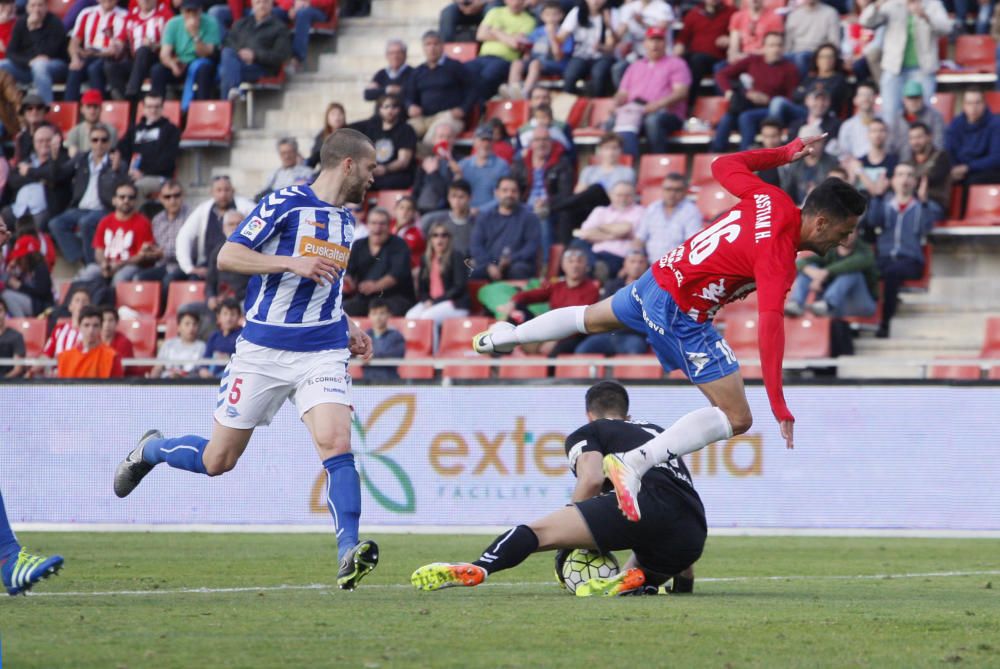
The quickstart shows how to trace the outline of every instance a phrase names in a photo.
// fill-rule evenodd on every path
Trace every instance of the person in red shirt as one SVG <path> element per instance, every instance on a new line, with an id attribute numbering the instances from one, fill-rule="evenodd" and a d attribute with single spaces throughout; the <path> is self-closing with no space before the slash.
<path id="1" fill-rule="evenodd" d="M 10 42 L 13 31 L 16 21 L 16 6 L 14 0 L 0 0 L 0 59 L 6 58 L 7 47 Z"/>
<path id="2" fill-rule="evenodd" d="M 711 323 L 718 308 L 758 290 L 760 360 L 767 396 L 788 448 L 793 448 L 793 418 L 783 395 L 781 370 L 784 347 L 783 303 L 796 275 L 795 255 L 804 249 L 823 255 L 851 235 L 867 205 L 866 197 L 841 179 L 827 178 L 810 193 L 800 211 L 785 192 L 761 180 L 753 173 L 799 160 L 817 149 L 824 135 L 794 141 L 782 147 L 724 155 L 711 165 L 714 178 L 741 201 L 708 227 L 662 257 L 639 280 L 593 306 L 556 309 L 516 327 L 502 322 L 475 336 L 472 344 L 478 353 L 510 352 L 515 345 L 627 328 L 644 333 L 665 369 L 682 369 L 713 405 L 689 413 L 633 455 L 605 458 L 605 472 L 614 485 L 621 510 L 633 522 L 640 517 L 637 498 L 641 477 L 650 467 L 700 449 L 709 444 L 748 431 L 752 418 L 735 354 Z"/>
<path id="3" fill-rule="evenodd" d="M 732 63 L 751 55 L 759 55 L 763 53 L 764 43 L 768 34 L 772 32 L 784 33 L 784 19 L 773 10 L 764 8 L 764 0 L 747 0 L 745 7 L 732 14 L 729 26 L 730 35 L 727 54 L 728 61 Z"/>
<path id="4" fill-rule="evenodd" d="M 124 31 L 119 40 L 121 51 L 126 57 L 106 63 L 105 70 L 112 96 L 118 98 L 124 93 L 125 98 L 134 101 L 140 99 L 142 83 L 150 74 L 152 66 L 159 62 L 160 47 L 166 22 L 170 20 L 174 14 L 170 7 L 158 0 L 138 0 L 137 4 L 128 10 Z"/>
<path id="5" fill-rule="evenodd" d="M 150 251 L 156 246 L 150 221 L 136 210 L 137 188 L 130 182 L 123 182 L 116 187 L 113 202 L 115 211 L 101 220 L 94 235 L 95 263 L 82 270 L 78 280 L 92 280 L 102 277 L 111 280 L 113 285 L 123 281 L 132 280 L 144 266 L 156 261 Z"/>
<path id="6" fill-rule="evenodd" d="M 703 5 L 694 7 L 685 14 L 682 28 L 675 40 L 674 47 L 674 54 L 685 59 L 691 71 L 692 83 L 688 93 L 689 109 L 693 109 L 699 86 L 702 79 L 712 74 L 716 65 L 726 59 L 730 42 L 729 25 L 735 9 L 719 0 L 705 0 Z"/>
<path id="7" fill-rule="evenodd" d="M 100 308 L 102 314 L 101 335 L 101 341 L 115 350 L 121 360 L 125 360 L 135 358 L 134 346 L 130 340 L 118 330 L 119 317 L 116 309 L 108 304 Z M 125 367 L 126 376 L 144 376 L 148 368 L 133 366 Z"/>
<path id="8" fill-rule="evenodd" d="M 79 323 L 82 310 L 91 304 L 90 294 L 85 287 L 76 287 L 70 295 L 67 307 L 71 317 L 67 320 L 59 319 L 48 339 L 43 350 L 43 356 L 55 359 L 63 351 L 76 347 L 79 341 Z M 36 368 L 32 373 L 41 373 L 42 368 Z"/>
<path id="9" fill-rule="evenodd" d="M 95 306 L 86 306 L 80 315 L 80 341 L 78 346 L 63 352 L 58 357 L 58 378 L 121 378 L 123 375 L 121 359 L 115 350 L 101 341 L 102 316 L 101 309 Z"/>
<path id="10" fill-rule="evenodd" d="M 426 241 L 420 227 L 415 201 L 410 195 L 399 197 L 394 208 L 394 218 L 392 222 L 392 232 L 404 240 L 411 251 L 411 268 L 415 269 L 420 267 L 421 258 L 426 248 Z"/>

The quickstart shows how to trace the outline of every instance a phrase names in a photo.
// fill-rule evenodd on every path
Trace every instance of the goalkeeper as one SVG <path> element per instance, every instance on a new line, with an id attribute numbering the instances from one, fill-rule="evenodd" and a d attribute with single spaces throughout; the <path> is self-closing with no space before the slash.
<path id="1" fill-rule="evenodd" d="M 601 594 L 607 596 L 633 593 L 647 585 L 658 586 L 670 578 L 685 573 L 675 581 L 675 588 L 684 581 L 690 585 L 688 568 L 701 556 L 707 532 L 704 508 L 683 462 L 678 457 L 654 466 L 643 477 L 640 492 L 643 514 L 639 522 L 628 521 L 622 516 L 610 483 L 603 475 L 602 460 L 608 453 L 622 453 L 640 448 L 663 431 L 659 426 L 628 419 L 629 399 L 625 388 L 616 382 L 602 381 L 591 387 L 586 394 L 587 423 L 568 437 L 565 446 L 571 469 L 577 480 L 570 505 L 528 525 L 519 525 L 496 538 L 477 560 L 471 563 L 432 563 L 419 568 L 412 574 L 411 583 L 419 589 L 431 591 L 454 586 L 474 586 L 483 582 L 489 574 L 517 566 L 533 553 L 546 550 L 586 548 L 604 553 L 631 548 L 634 554 L 619 575 L 606 579 L 594 579 L 578 588 L 577 595 Z"/>

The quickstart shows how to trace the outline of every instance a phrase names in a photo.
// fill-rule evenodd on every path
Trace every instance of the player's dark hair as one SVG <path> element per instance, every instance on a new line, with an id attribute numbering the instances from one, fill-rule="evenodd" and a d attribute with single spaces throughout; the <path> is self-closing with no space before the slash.
<path id="1" fill-rule="evenodd" d="M 94 305 L 88 305 L 81 310 L 79 321 L 82 324 L 85 319 L 90 318 L 96 318 L 101 322 L 103 319 L 102 308 Z"/>
<path id="2" fill-rule="evenodd" d="M 106 314 L 111 314 L 114 318 L 117 323 L 120 319 L 117 310 L 113 306 L 109 305 L 104 305 L 99 307 L 101 312 L 102 318 Z"/>
<path id="3" fill-rule="evenodd" d="M 460 190 L 464 192 L 468 195 L 471 195 L 471 184 L 467 180 L 463 179 L 455 179 L 450 183 L 448 187 L 449 191 L 452 190 Z"/>
<path id="4" fill-rule="evenodd" d="M 852 216 L 860 216 L 864 213 L 867 206 L 867 197 L 851 185 L 840 179 L 834 177 L 826 179 L 809 193 L 802 208 L 802 216 L 821 214 L 836 221 L 842 221 Z"/>
<path id="5" fill-rule="evenodd" d="M 628 415 L 629 407 L 629 400 L 627 391 L 622 385 L 614 381 L 601 381 L 589 388 L 586 394 L 586 410 L 592 414 L 601 417 L 615 417 L 624 418 Z"/>
<path id="6" fill-rule="evenodd" d="M 930 127 L 925 123 L 921 121 L 917 121 L 909 124 L 909 130 L 918 129 L 922 130 L 925 134 L 930 135 L 932 134 Z"/>
<path id="7" fill-rule="evenodd" d="M 328 136 L 321 147 L 320 160 L 321 169 L 331 169 L 337 167 L 347 158 L 358 160 L 369 151 L 374 152 L 374 145 L 370 138 L 358 131 L 350 128 L 341 128 Z"/>

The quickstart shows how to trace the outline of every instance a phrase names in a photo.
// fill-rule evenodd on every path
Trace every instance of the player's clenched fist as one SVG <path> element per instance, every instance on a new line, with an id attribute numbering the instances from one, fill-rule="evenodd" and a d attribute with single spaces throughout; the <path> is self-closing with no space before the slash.
<path id="1" fill-rule="evenodd" d="M 372 344 L 371 340 L 368 334 L 358 327 L 353 320 L 348 318 L 349 330 L 349 350 L 352 355 L 359 357 L 366 361 L 370 359 L 373 353 Z"/>
<path id="2" fill-rule="evenodd" d="M 310 279 L 322 285 L 335 283 L 340 277 L 341 270 L 328 259 L 317 256 L 296 256 L 289 258 L 288 262 L 290 271 L 305 278 Z"/>

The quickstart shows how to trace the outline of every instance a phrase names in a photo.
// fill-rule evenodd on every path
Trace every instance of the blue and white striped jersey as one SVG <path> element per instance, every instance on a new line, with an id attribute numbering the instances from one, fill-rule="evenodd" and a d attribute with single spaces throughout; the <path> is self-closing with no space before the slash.
<path id="1" fill-rule="evenodd" d="M 241 336 L 253 343 L 270 348 L 295 351 L 312 351 L 346 348 L 348 344 L 348 326 L 342 310 L 342 282 L 338 281 L 332 285 L 322 285 L 289 272 L 278 274 L 255 275 L 249 280 L 245 302 L 246 324 Z M 266 254 L 285 256 L 325 256 L 345 272 L 354 236 L 354 218 L 348 210 L 322 202 L 308 186 L 293 186 L 275 192 L 263 199 L 227 240 Z"/>

